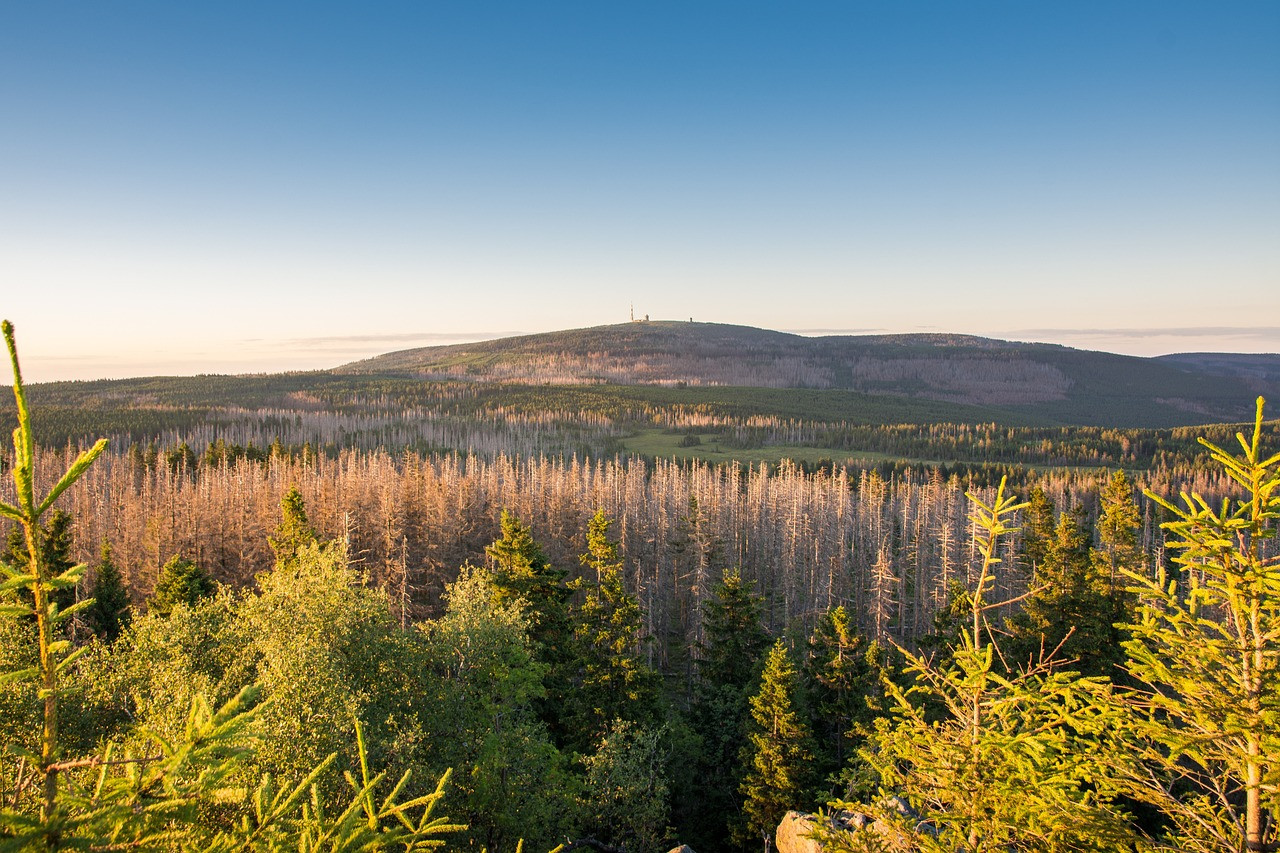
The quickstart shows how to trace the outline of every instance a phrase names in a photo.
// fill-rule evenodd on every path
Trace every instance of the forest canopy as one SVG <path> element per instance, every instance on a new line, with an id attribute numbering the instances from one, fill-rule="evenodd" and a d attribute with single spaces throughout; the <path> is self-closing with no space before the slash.
<path id="1" fill-rule="evenodd" d="M 857 831 L 820 824 L 831 849 L 1266 850 L 1275 844 L 1280 811 L 1280 571 L 1274 534 L 1280 511 L 1280 460 L 1259 399 L 1252 433 L 1240 432 L 1237 451 L 1205 441 L 1205 459 L 1183 482 L 1147 472 L 1142 496 L 1126 472 L 1024 475 L 1021 487 L 933 472 L 735 466 L 347 451 L 332 456 L 271 447 L 259 455 L 113 452 L 101 441 L 81 452 L 38 447 L 10 325 L 5 323 L 18 413 L 0 511 L 10 523 L 0 586 L 0 849 L 342 850 L 453 847 L 502 851 L 589 842 L 603 849 L 648 852 L 684 841 L 703 853 L 765 846 L 788 810 L 858 814 Z"/>

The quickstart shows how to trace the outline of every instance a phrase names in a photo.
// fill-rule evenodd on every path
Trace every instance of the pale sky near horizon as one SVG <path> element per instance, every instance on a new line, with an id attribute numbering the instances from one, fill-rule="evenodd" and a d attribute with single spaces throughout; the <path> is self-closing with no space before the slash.
<path id="1" fill-rule="evenodd" d="M 1144 355 L 1184 351 L 1280 352 L 1280 2 L 912 2 L 529 2 L 233 3 L 0 3 L 0 315 L 15 322 L 27 380 L 322 368 L 400 348 L 626 321 L 629 312 L 813 333 L 958 332 Z"/>

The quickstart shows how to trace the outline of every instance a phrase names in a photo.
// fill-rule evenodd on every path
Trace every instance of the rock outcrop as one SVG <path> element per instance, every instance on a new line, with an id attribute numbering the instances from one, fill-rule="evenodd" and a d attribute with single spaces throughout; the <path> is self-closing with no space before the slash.
<path id="1" fill-rule="evenodd" d="M 826 848 L 811 835 L 818 829 L 832 833 L 848 833 L 860 831 L 877 831 L 876 826 L 866 815 L 851 811 L 840 811 L 825 815 L 804 814 L 794 811 L 789 811 L 778 826 L 775 837 L 776 850 L 780 853 L 825 853 Z"/>
<path id="2" fill-rule="evenodd" d="M 814 815 L 804 814 L 794 811 L 788 811 L 778 826 L 775 837 L 775 845 L 778 853 L 822 853 L 823 849 L 819 842 L 809 836 L 817 826 L 819 818 Z"/>
<path id="3" fill-rule="evenodd" d="M 776 853 L 827 853 L 828 848 L 812 836 L 817 829 L 819 834 L 838 835 L 864 832 L 881 836 L 881 843 L 895 850 L 899 848 L 902 837 L 900 831 L 856 811 L 839 811 L 824 815 L 806 814 L 795 811 L 789 811 L 778 826 L 775 836 Z M 901 815 L 915 817 L 909 805 L 901 798 L 895 797 L 888 801 Z"/>

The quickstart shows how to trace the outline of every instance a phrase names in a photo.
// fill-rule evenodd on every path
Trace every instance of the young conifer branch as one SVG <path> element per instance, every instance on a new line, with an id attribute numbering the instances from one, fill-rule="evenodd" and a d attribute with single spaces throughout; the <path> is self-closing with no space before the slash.
<path id="1" fill-rule="evenodd" d="M 1174 560 L 1186 570 L 1182 578 L 1172 578 L 1162 569 L 1154 579 L 1127 572 L 1142 600 L 1132 642 L 1126 643 L 1130 673 L 1143 687 L 1129 693 L 1139 729 L 1149 746 L 1137 771 L 1137 794 L 1160 808 L 1186 838 L 1187 850 L 1245 849 L 1253 852 L 1274 849 L 1277 841 L 1276 755 L 1280 753 L 1280 717 L 1274 700 L 1280 685 L 1280 558 L 1267 555 L 1262 542 L 1275 536 L 1275 523 L 1280 517 L 1280 453 L 1262 458 L 1263 399 L 1259 397 L 1251 437 L 1236 433 L 1240 456 L 1204 439 L 1199 439 L 1223 472 L 1246 492 L 1240 499 L 1225 498 L 1217 509 L 1196 493 L 1181 492 L 1181 507 L 1148 490 L 1145 495 L 1170 513 L 1168 546 L 1181 552 Z M 1206 681 L 1206 671 L 1218 674 Z"/>
<path id="2" fill-rule="evenodd" d="M 995 583 L 994 568 L 1002 562 L 996 552 L 1002 537 L 1017 532 L 1018 528 L 1009 526 L 1005 521 L 1015 513 L 1028 506 L 1028 502 L 1018 502 L 1015 496 L 1004 494 L 1008 477 L 1002 477 L 992 503 L 988 505 L 968 491 L 965 496 L 975 507 L 970 519 L 977 525 L 976 542 L 982 561 L 979 576 L 971 598 L 972 614 L 972 639 L 975 652 L 982 650 L 981 627 L 985 610 L 1010 604 L 1012 600 L 984 604 L 983 597 L 988 588 Z"/>
<path id="3" fill-rule="evenodd" d="M 58 704 L 59 676 L 78 653 L 67 653 L 68 644 L 54 641 L 53 628 L 73 613 L 71 608 L 59 615 L 50 594 L 56 589 L 78 583 L 84 569 L 83 565 L 74 567 L 56 578 L 50 577 L 42 556 L 40 519 L 62 492 L 78 479 L 106 448 L 108 442 L 104 438 L 80 455 L 47 496 L 37 502 L 34 490 L 34 436 L 15 341 L 13 324 L 6 319 L 0 326 L 7 346 L 14 378 L 13 390 L 17 409 L 18 425 L 13 434 L 14 457 L 13 474 L 18 506 L 0 502 L 0 514 L 18 522 L 23 531 L 28 557 L 28 570 L 23 579 L 33 598 L 32 612 L 36 619 L 39 655 L 39 696 L 44 704 L 39 771 L 43 778 L 42 820 L 50 820 L 57 800 L 58 756 Z"/>

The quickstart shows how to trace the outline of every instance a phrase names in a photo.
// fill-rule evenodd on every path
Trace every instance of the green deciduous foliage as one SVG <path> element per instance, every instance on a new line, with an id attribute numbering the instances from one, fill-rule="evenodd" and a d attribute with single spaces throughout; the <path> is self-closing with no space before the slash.
<path id="1" fill-rule="evenodd" d="M 432 711 L 432 749 L 438 761 L 470 771 L 457 775 L 449 809 L 464 816 L 470 825 L 466 838 L 475 846 L 498 852 L 512 849 L 521 838 L 531 845 L 551 847 L 556 830 L 571 827 L 576 789 L 565 759 L 553 744 L 545 726 L 534 711 L 533 702 L 544 695 L 545 665 L 538 661 L 529 634 L 529 618 L 519 600 L 500 602 L 490 572 L 465 565 L 446 593 L 447 611 L 441 618 L 421 625 L 435 675 L 426 698 Z"/>
<path id="2" fill-rule="evenodd" d="M 15 748 L 35 752 L 39 747 L 41 708 L 36 696 L 38 683 L 31 679 L 6 679 L 0 686 L 0 743 L 5 746 L 0 755 L 0 790 L 12 791 L 16 789 L 17 776 L 16 759 L 13 755 Z M 6 615 L 0 618 L 0 678 L 11 673 L 36 671 L 39 663 L 35 625 L 32 619 Z"/>
<path id="3" fill-rule="evenodd" d="M 439 834 L 459 829 L 431 813 L 443 794 L 439 787 L 421 797 L 405 798 L 409 776 L 390 786 L 383 774 L 370 772 L 360 725 L 355 726 L 359 773 L 347 775 L 348 795 L 329 811 L 315 786 L 335 759 L 326 758 L 295 782 L 281 784 L 269 776 L 247 781 L 245 771 L 256 718 L 256 688 L 245 688 L 214 712 L 202 698 L 195 699 L 176 738 L 136 732 L 132 740 L 138 749 L 107 747 L 104 752 L 77 757 L 65 755 L 58 714 L 80 674 L 75 663 L 96 646 L 71 647 L 69 641 L 55 638 L 58 626 L 94 603 L 88 599 L 63 610 L 54 595 L 79 584 L 84 566 L 73 566 L 53 575 L 46 560 L 41 519 L 61 493 L 82 474 L 106 446 L 102 441 L 80 456 L 44 498 L 35 497 L 31 425 L 10 322 L 2 327 L 13 368 L 18 417 L 13 470 L 17 504 L 0 503 L 0 514 L 19 524 L 27 546 L 24 558 L 2 565 L 2 589 L 29 592 L 30 602 L 3 604 L 0 652 L 7 669 L 0 673 L 0 687 L 31 683 L 39 712 L 29 724 L 38 731 L 38 751 L 23 747 L 35 737 L 5 737 L 5 761 L 18 760 L 0 811 L 0 851 L 55 850 L 297 851 L 422 850 L 439 844 Z M 12 655 L 14 641 L 31 638 L 34 653 Z M 178 605 L 179 618 L 191 608 Z M 31 695 L 17 694 L 20 705 Z"/>
<path id="4" fill-rule="evenodd" d="M 1175 579 L 1162 570 L 1155 579 L 1129 572 L 1140 602 L 1132 639 L 1126 645 L 1129 673 L 1144 687 L 1125 694 L 1140 740 L 1138 761 L 1128 768 L 1133 795 L 1157 806 L 1173 824 L 1177 838 L 1171 849 L 1230 853 L 1271 850 L 1280 838 L 1280 564 L 1274 546 L 1276 520 L 1280 517 L 1280 454 L 1267 456 L 1262 448 L 1263 402 L 1259 397 L 1252 437 L 1236 434 L 1242 451 L 1238 456 L 1201 438 L 1216 462 L 1241 491 L 1215 507 L 1196 494 L 1183 493 L 1181 507 L 1148 493 L 1173 516 L 1164 526 L 1181 572 Z"/>
<path id="5" fill-rule="evenodd" d="M 116 754 L 155 755 L 159 744 L 181 744 L 192 735 L 189 709 L 204 707 L 205 695 L 245 713 L 248 707 L 237 686 L 255 681 L 256 708 L 228 731 L 216 771 L 221 788 L 193 790 L 185 795 L 197 802 L 177 837 L 180 850 L 201 839 L 256 837 L 261 850 L 299 844 L 300 832 L 340 844 L 382 844 L 371 830 L 362 792 L 367 781 L 386 794 L 397 777 L 398 798 L 425 804 L 421 797 L 439 797 L 432 782 L 444 769 L 427 766 L 419 714 L 424 709 L 418 695 L 423 665 L 414 653 L 412 636 L 398 631 L 383 595 L 360 585 L 358 575 L 347 567 L 343 550 L 312 547 L 299 552 L 292 571 L 264 573 L 259 593 L 238 597 L 226 590 L 174 608 L 166 617 L 151 612 L 138 619 L 99 663 L 106 673 L 100 692 L 123 696 L 141 725 L 112 737 Z M 354 723 L 360 737 L 349 737 Z"/>
<path id="6" fill-rule="evenodd" d="M 113 650 L 109 668 L 142 723 L 159 734 L 176 738 L 180 720 L 174 717 L 198 695 L 225 702 L 244 684 L 257 683 L 266 701 L 255 726 L 257 742 L 247 773 L 268 772 L 279 778 L 295 781 L 332 753 L 336 755 L 335 771 L 356 770 L 356 746 L 349 737 L 352 720 L 362 724 L 368 752 L 375 765 L 396 774 L 411 768 L 416 779 L 434 778 L 444 767 L 424 768 L 423 717 L 427 710 L 419 694 L 428 663 L 415 634 L 399 630 L 384 594 L 365 586 L 359 573 L 348 566 L 345 548 L 312 544 L 297 551 L 289 567 L 260 574 L 258 591 L 237 596 L 225 590 L 174 609 L 166 617 L 152 612 L 137 620 Z M 331 773 L 318 783 L 327 804 L 342 792 L 341 780 Z"/>
<path id="7" fill-rule="evenodd" d="M 419 779 L 423 769 L 418 760 L 421 717 L 427 711 L 417 692 L 427 663 L 414 635 L 400 630 L 384 594 L 365 585 L 360 574 L 347 564 L 347 552 L 340 544 L 324 548 L 314 542 L 295 553 L 291 569 L 277 569 L 259 577 L 259 592 L 238 602 L 235 631 L 249 640 L 244 649 L 255 667 L 255 677 L 269 699 L 261 720 L 261 739 L 256 758 L 261 769 L 292 779 L 331 753 L 337 753 L 339 770 L 354 770 L 356 758 L 348 733 L 352 719 L 365 726 L 368 751 L 375 765 L 398 773 L 411 768 Z"/>
<path id="8" fill-rule="evenodd" d="M 746 769 L 738 791 L 744 796 L 745 833 L 742 840 L 747 843 L 761 840 L 766 851 L 779 822 L 789 809 L 804 807 L 812 769 L 812 740 L 800 699 L 801 683 L 784 643 L 779 638 L 767 655 L 759 689 L 750 699 L 750 720 L 747 739 L 742 755 Z"/>
<path id="9" fill-rule="evenodd" d="M 167 616 L 150 611 L 138 616 L 108 652 L 98 679 L 100 692 L 123 697 L 122 702 L 147 729 L 168 740 L 180 737 L 189 707 L 202 697 L 216 707 L 234 698 L 245 685 L 255 682 L 257 673 L 252 639 L 237 616 L 238 599 L 230 590 L 223 588 L 191 605 L 178 606 Z"/>
<path id="10" fill-rule="evenodd" d="M 661 851 L 671 832 L 669 827 L 670 795 L 667 774 L 668 757 L 663 728 L 650 728 L 619 719 L 608 730 L 593 753 L 584 758 L 585 771 L 583 810 L 583 829 L 593 837 L 612 846 L 631 851 Z"/>

